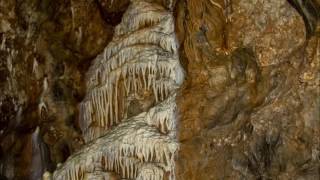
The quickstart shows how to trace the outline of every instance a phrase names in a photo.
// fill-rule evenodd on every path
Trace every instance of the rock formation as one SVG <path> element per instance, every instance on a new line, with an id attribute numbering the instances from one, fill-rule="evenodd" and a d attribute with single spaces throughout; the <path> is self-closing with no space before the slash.
<path id="1" fill-rule="evenodd" d="M 320 114 L 319 88 L 320 36 L 320 0 L 0 0 L 0 180 L 39 180 L 41 175 L 44 180 L 61 179 L 166 179 L 190 180 L 245 179 L 251 180 L 262 179 L 297 179 L 318 180 L 320 175 Z"/>
<path id="2" fill-rule="evenodd" d="M 86 75 L 86 81 L 87 93 L 80 105 L 80 126 L 87 145 L 68 159 L 53 175 L 53 179 L 68 179 L 72 180 L 83 179 L 108 179 L 108 174 L 113 173 L 124 179 L 162 179 L 166 178 L 173 179 L 175 174 L 174 168 L 175 164 L 174 157 L 179 146 L 176 137 L 176 105 L 175 100 L 176 90 L 182 83 L 184 74 L 179 61 L 177 42 L 174 30 L 174 19 L 170 11 L 158 4 L 144 0 L 133 0 L 124 15 L 120 24 L 116 26 L 113 39 L 104 50 L 93 62 Z M 133 101 L 139 101 L 139 107 L 131 106 Z M 130 113 L 134 108 L 135 114 Z"/>

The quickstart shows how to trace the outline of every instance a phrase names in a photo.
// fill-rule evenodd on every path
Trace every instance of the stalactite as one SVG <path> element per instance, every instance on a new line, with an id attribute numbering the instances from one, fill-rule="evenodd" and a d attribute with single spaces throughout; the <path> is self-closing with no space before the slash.
<path id="1" fill-rule="evenodd" d="M 39 179 L 41 179 L 42 175 L 47 169 L 48 171 L 49 155 L 48 150 L 42 139 L 40 135 L 40 129 L 38 126 L 32 135 L 32 160 L 31 175 L 30 179 L 34 180 Z"/>
<path id="2" fill-rule="evenodd" d="M 6 46 L 6 39 L 7 41 L 6 36 L 3 35 L 2 42 L 1 43 L 0 50 L 5 50 Z"/>
<path id="3" fill-rule="evenodd" d="M 53 179 L 68 179 L 72 180 L 85 179 L 85 174 L 90 177 L 107 176 L 97 172 L 103 171 L 115 173 L 123 179 L 160 180 L 166 178 L 174 179 L 174 156 L 179 146 L 176 140 L 176 116 L 175 91 L 183 81 L 184 75 L 178 56 L 178 46 L 174 31 L 174 19 L 171 13 L 163 7 L 155 3 L 144 0 L 134 0 L 128 8 L 120 24 L 116 27 L 113 39 L 100 55 L 94 60 L 86 75 L 87 93 L 83 101 L 79 106 L 80 112 L 80 126 L 83 132 L 83 136 L 87 144 L 79 151 L 74 154 L 60 167 L 53 173 Z M 127 102 L 133 99 L 139 99 L 138 94 L 144 91 L 150 92 L 155 100 L 155 105 L 146 111 L 132 117 L 126 118 L 128 109 Z"/>

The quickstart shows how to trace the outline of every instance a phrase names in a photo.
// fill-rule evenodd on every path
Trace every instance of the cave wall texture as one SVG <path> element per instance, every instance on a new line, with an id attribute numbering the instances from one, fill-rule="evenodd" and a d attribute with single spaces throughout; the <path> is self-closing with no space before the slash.
<path id="1" fill-rule="evenodd" d="M 163 6 L 174 15 L 175 31 L 179 48 L 179 58 L 185 72 L 185 78 L 182 85 L 177 91 L 177 136 L 180 146 L 175 156 L 175 178 L 181 180 L 260 179 L 295 179 L 318 180 L 320 176 L 320 76 L 319 72 L 320 54 L 320 0 L 313 0 L 145 0 L 151 3 Z M 87 90 L 85 76 L 94 60 L 103 51 L 116 35 L 116 27 L 121 21 L 131 2 L 127 0 L 0 0 L 0 180 L 22 179 L 40 179 L 45 171 L 53 173 L 57 168 L 61 168 L 68 157 L 87 148 L 81 127 L 79 105 L 85 97 Z M 132 101 L 132 111 L 145 111 L 138 102 Z"/>

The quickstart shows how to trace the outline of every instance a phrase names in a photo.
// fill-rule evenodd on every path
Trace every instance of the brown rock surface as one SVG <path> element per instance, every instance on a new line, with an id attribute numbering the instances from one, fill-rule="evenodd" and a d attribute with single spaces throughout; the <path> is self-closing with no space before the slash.
<path id="1" fill-rule="evenodd" d="M 178 102 L 180 109 L 180 139 L 182 143 L 177 162 L 178 166 L 177 179 L 319 179 L 319 130 L 320 126 L 319 115 L 319 76 L 319 40 L 317 36 L 306 41 L 303 20 L 292 6 L 286 1 L 259 0 L 247 1 L 216 1 L 212 0 L 204 1 L 192 0 L 188 1 L 180 1 L 177 7 L 177 31 L 181 33 L 182 50 L 188 76 Z"/>
<path id="2" fill-rule="evenodd" d="M 82 140 L 77 121 L 78 110 L 77 105 L 82 98 L 85 91 L 83 76 L 89 65 L 92 58 L 103 49 L 112 37 L 113 27 L 105 22 L 100 15 L 97 4 L 91 1 L 66 1 L 62 0 L 50 1 L 29 0 L 25 1 L 13 1 L 0 1 L 0 75 L 1 79 L 0 86 L 0 178 L 5 177 L 9 179 L 27 179 L 31 178 L 32 147 L 30 146 L 31 136 L 37 126 L 40 127 L 40 133 L 50 152 L 50 160 L 46 169 L 52 170 L 58 162 L 62 162 L 73 152 L 81 146 Z"/>

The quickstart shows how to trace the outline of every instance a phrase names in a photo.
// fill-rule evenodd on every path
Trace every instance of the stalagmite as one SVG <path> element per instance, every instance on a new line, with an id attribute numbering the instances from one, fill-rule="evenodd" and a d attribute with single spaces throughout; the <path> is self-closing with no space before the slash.
<path id="1" fill-rule="evenodd" d="M 179 61 L 177 40 L 174 31 L 174 19 L 170 10 L 172 5 L 171 1 L 163 6 L 149 0 L 132 0 L 120 23 L 115 29 L 115 33 L 113 39 L 100 55 L 94 60 L 86 75 L 87 93 L 79 107 L 80 111 L 80 124 L 86 144 L 83 148 L 74 154 L 60 167 L 53 174 L 53 180 L 68 179 L 73 180 L 94 178 L 99 179 L 113 179 L 108 175 L 112 172 L 122 179 L 157 180 L 168 179 L 174 179 L 174 157 L 179 146 L 176 137 L 176 110 L 175 97 L 176 90 L 181 84 L 184 78 L 184 73 Z M 128 113 L 129 108 L 138 108 L 130 106 L 130 102 L 136 100 L 144 102 L 143 92 L 149 92 L 155 103 L 153 107 L 146 109 L 131 117 Z"/>

